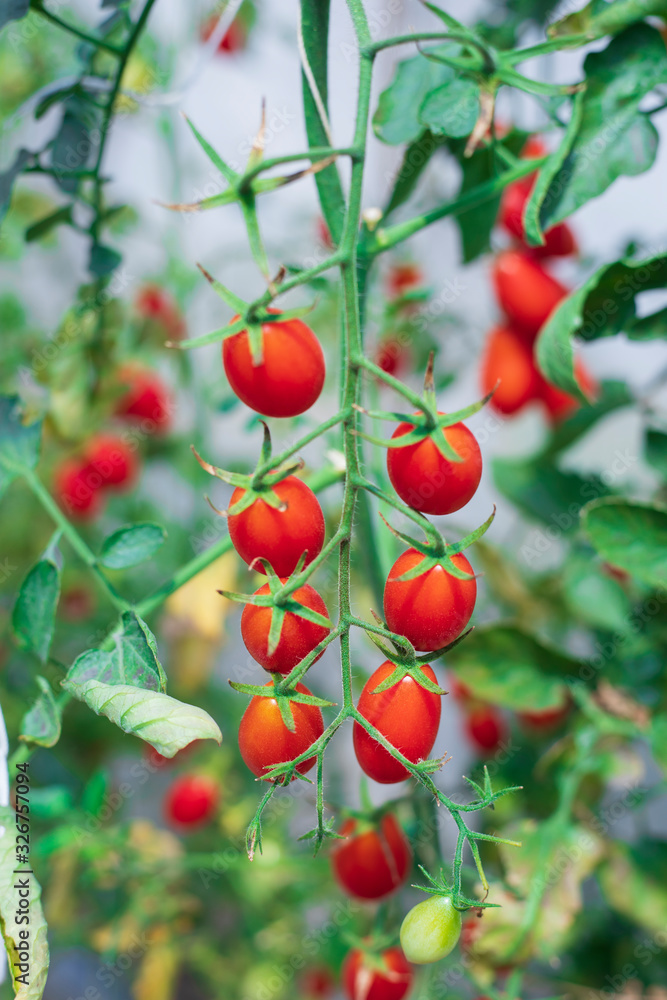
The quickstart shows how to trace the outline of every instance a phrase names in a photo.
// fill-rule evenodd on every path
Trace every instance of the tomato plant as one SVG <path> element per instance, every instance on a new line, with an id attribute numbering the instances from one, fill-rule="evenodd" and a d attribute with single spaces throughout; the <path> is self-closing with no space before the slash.
<path id="1" fill-rule="evenodd" d="M 406 880 L 411 865 L 412 855 L 410 844 L 393 813 L 384 813 L 377 824 L 367 828 L 351 817 L 340 826 L 339 835 L 346 839 L 332 852 L 332 868 L 337 881 L 348 894 L 366 900 L 378 900 L 397 890 Z"/>
<path id="2" fill-rule="evenodd" d="M 407 9 L 380 10 L 362 0 L 307 0 L 259 9 L 255 45 L 252 0 L 205 11 L 148 0 L 91 7 L 0 1 L 1 275 L 0 495 L 4 531 L 0 572 L 0 920 L 9 961 L 1 995 L 91 997 L 103 975 L 117 994 L 147 1000 L 197 996 L 283 999 L 344 991 L 355 1000 L 456 995 L 501 1000 L 616 990 L 654 995 L 667 980 L 662 934 L 667 858 L 660 835 L 667 739 L 665 304 L 659 168 L 667 83 L 666 6 L 657 0 L 580 3 L 573 12 L 535 1 L 423 6 L 414 29 Z M 412 865 L 423 870 L 428 897 L 412 905 Z M 20 923 L 28 880 L 30 924 Z"/>
<path id="3" fill-rule="evenodd" d="M 343 986 L 348 1000 L 402 1000 L 410 991 L 413 979 L 412 969 L 399 948 L 389 948 L 379 955 L 370 957 L 360 949 L 354 949 L 347 954 L 343 967 Z"/>
<path id="4" fill-rule="evenodd" d="M 358 712 L 377 729 L 379 733 L 407 759 L 414 762 L 427 758 L 434 744 L 440 722 L 441 698 L 439 694 L 425 688 L 409 674 L 393 686 L 379 693 L 374 690 L 394 672 L 395 664 L 388 659 L 376 669 L 364 686 L 358 702 Z M 408 777 L 409 773 L 403 764 L 392 756 L 360 722 L 354 722 L 354 749 L 361 768 L 368 776 L 381 783 L 395 783 Z M 437 679 L 429 664 L 423 666 L 421 674 L 435 685 Z"/>

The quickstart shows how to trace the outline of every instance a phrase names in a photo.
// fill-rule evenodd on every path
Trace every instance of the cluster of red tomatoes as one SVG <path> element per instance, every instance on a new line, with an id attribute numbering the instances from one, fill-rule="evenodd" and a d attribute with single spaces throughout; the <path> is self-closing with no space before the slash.
<path id="1" fill-rule="evenodd" d="M 120 393 L 115 400 L 113 414 L 117 421 L 131 425 L 133 433 L 102 432 L 91 437 L 80 452 L 65 459 L 59 464 L 54 473 L 54 492 L 64 510 L 73 518 L 80 520 L 92 519 L 101 512 L 106 491 L 128 489 L 135 481 L 139 467 L 137 449 L 140 436 L 165 433 L 171 420 L 172 400 L 160 377 L 153 371 L 132 365 L 122 368 L 118 373 L 116 381 Z"/>
<path id="2" fill-rule="evenodd" d="M 530 175 L 507 186 L 502 199 L 499 220 L 501 226 L 516 242 L 517 246 L 499 253 L 493 263 L 492 278 L 497 299 L 505 319 L 488 334 L 481 365 L 481 382 L 485 394 L 497 387 L 490 405 L 503 415 L 512 416 L 534 402 L 541 404 L 552 422 L 557 423 L 569 416 L 579 405 L 575 398 L 547 382 L 537 367 L 534 354 L 535 343 L 540 330 L 558 304 L 568 293 L 568 289 L 545 268 L 541 261 L 547 258 L 567 256 L 576 252 L 577 246 L 572 232 L 565 222 L 556 225 L 545 234 L 546 242 L 542 247 L 530 248 L 525 244 L 523 211 L 535 182 L 535 175 Z M 581 361 L 577 358 L 575 372 L 580 386 L 586 394 L 593 395 L 596 385 Z M 521 154 L 529 159 L 544 156 L 547 151 L 539 139 L 531 138 Z"/>
<path id="3" fill-rule="evenodd" d="M 217 49 L 217 53 L 229 55 L 245 50 L 248 34 L 248 26 L 246 18 L 241 15 L 237 15 L 219 42 Z M 200 29 L 200 38 L 202 42 L 206 42 L 216 28 L 220 15 L 214 11 L 202 23 Z"/>

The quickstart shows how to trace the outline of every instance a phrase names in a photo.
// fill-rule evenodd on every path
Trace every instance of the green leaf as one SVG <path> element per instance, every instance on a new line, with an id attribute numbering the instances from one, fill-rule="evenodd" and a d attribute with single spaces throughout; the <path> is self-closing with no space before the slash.
<path id="1" fill-rule="evenodd" d="M 611 41 L 605 50 L 589 54 L 585 59 L 586 87 L 575 99 L 572 120 L 561 146 L 543 168 L 526 209 L 527 235 L 532 242 L 541 242 L 536 236 L 534 221 L 539 211 L 539 226 L 543 231 L 566 218 L 587 202 L 603 193 L 618 177 L 637 175 L 647 170 L 654 163 L 658 141 L 657 133 L 650 121 L 639 109 L 641 100 L 658 85 L 667 82 L 667 50 L 659 32 L 646 24 L 639 24 L 629 28 Z"/>
<path id="2" fill-rule="evenodd" d="M 628 502 L 619 498 L 605 498 L 588 503 L 581 514 L 582 527 L 594 548 L 604 560 L 651 585 L 661 587 L 667 586 L 667 508 L 655 505 Z"/>
<path id="3" fill-rule="evenodd" d="M 208 713 L 202 709 L 179 701 L 161 692 L 151 691 L 126 684 L 108 684 L 93 680 L 78 682 L 67 679 L 62 684 L 73 696 L 88 705 L 95 713 L 106 717 L 125 732 L 136 736 L 148 743 L 163 756 L 171 757 L 195 740 L 213 739 L 219 744 L 222 740 L 222 735 L 218 726 Z"/>
<path id="4" fill-rule="evenodd" d="M 406 148 L 401 165 L 394 181 L 392 192 L 384 212 L 384 218 L 407 201 L 415 189 L 418 181 L 433 155 L 444 143 L 444 137 L 433 135 L 428 129 Z"/>
<path id="5" fill-rule="evenodd" d="M 92 243 L 88 266 L 90 273 L 97 277 L 105 277 L 116 269 L 122 260 L 122 256 L 119 252 L 112 248 L 98 243 Z"/>
<path id="6" fill-rule="evenodd" d="M 640 927 L 656 935 L 662 935 L 667 924 L 667 893 L 665 889 L 667 870 L 663 855 L 660 859 L 653 856 L 657 845 L 637 845 L 634 849 L 616 840 L 608 839 L 605 860 L 598 870 L 597 876 L 602 893 L 610 907 Z"/>
<path id="7" fill-rule="evenodd" d="M 94 679 L 107 685 L 130 683 L 145 690 L 166 690 L 166 677 L 158 659 L 155 639 L 145 622 L 133 612 L 126 612 L 122 614 L 120 631 L 113 634 L 114 648 L 110 651 L 100 649 L 88 650 L 77 658 L 68 672 L 66 682 L 80 685 Z"/>
<path id="8" fill-rule="evenodd" d="M 419 113 L 423 102 L 429 92 L 445 82 L 454 80 L 454 71 L 449 67 L 419 55 L 399 62 L 392 83 L 380 96 L 377 109 L 373 118 L 373 126 L 376 136 L 383 142 L 393 145 L 416 142 L 424 133 L 424 123 L 420 120 Z"/>
<path id="9" fill-rule="evenodd" d="M 550 525 L 551 529 L 559 534 L 567 534 L 578 528 L 578 514 L 582 506 L 589 500 L 608 495 L 610 488 L 597 477 L 584 478 L 573 472 L 561 471 L 547 457 L 524 459 L 492 459 L 494 484 L 503 494 L 530 516 Z M 539 536 L 540 546 L 527 542 L 521 547 L 522 556 L 529 565 L 538 558 L 544 548 L 550 548 L 552 543 L 542 532 Z"/>
<path id="10" fill-rule="evenodd" d="M 35 467 L 38 461 L 41 436 L 41 420 L 26 425 L 22 421 L 20 398 L 3 396 L 0 400 L 0 496 L 14 479 Z"/>
<path id="11" fill-rule="evenodd" d="M 12 163 L 4 172 L 0 173 L 0 223 L 3 220 L 10 205 L 13 186 L 16 179 L 29 159 L 33 154 L 22 148 L 17 153 Z"/>
<path id="12" fill-rule="evenodd" d="M 592 628 L 602 629 L 622 635 L 628 632 L 631 626 L 631 608 L 629 599 L 623 587 L 614 579 L 604 572 L 589 558 L 582 559 L 572 558 L 565 565 L 563 575 L 563 589 L 565 601 L 572 615 Z"/>
<path id="13" fill-rule="evenodd" d="M 539 367 L 549 381 L 578 398 L 582 398 L 573 370 L 574 357 L 572 338 L 578 335 L 588 342 L 626 330 L 631 338 L 636 316 L 636 296 L 643 292 L 664 287 L 667 283 L 667 254 L 641 260 L 624 259 L 601 267 L 582 285 L 559 304 L 541 330 L 536 346 L 536 356 Z"/>
<path id="14" fill-rule="evenodd" d="M 228 183 L 232 184 L 236 179 L 238 175 L 232 169 L 204 138 L 199 132 L 187 116 L 185 116 L 186 122 L 199 145 L 211 162 L 221 173 Z"/>
<path id="15" fill-rule="evenodd" d="M 36 680 L 41 692 L 32 708 L 25 715 L 22 720 L 19 738 L 23 741 L 45 747 L 52 747 L 58 742 L 61 732 L 61 710 L 56 701 L 50 684 L 43 676 L 37 676 Z"/>
<path id="16" fill-rule="evenodd" d="M 42 559 L 32 567 L 22 584 L 13 612 L 13 628 L 17 639 L 23 647 L 32 651 L 44 662 L 47 658 L 53 634 L 60 587 L 60 574 L 57 565 L 50 559 Z"/>
<path id="17" fill-rule="evenodd" d="M 21 19 L 27 15 L 30 7 L 30 0 L 0 0 L 0 29 L 6 25 L 9 21 Z"/>
<path id="18" fill-rule="evenodd" d="M 41 1000 L 45 985 L 49 962 L 47 927 L 41 904 L 41 889 L 34 874 L 17 875 L 16 838 L 16 814 L 8 807 L 0 807 L 0 922 L 13 984 L 15 1000 Z M 28 929 L 23 922 L 18 924 L 19 914 L 16 881 L 22 878 L 27 880 L 30 897 L 30 922 Z M 28 961 L 22 964 L 17 948 L 20 943 L 24 956 L 27 943 Z M 27 972 L 28 983 L 17 981 L 17 976 Z M 27 939 L 19 937 L 27 928 L 29 932 Z"/>
<path id="19" fill-rule="evenodd" d="M 60 127 L 51 145 L 51 160 L 55 181 L 62 190 L 71 194 L 76 192 L 81 182 L 80 178 L 68 176 L 71 172 L 86 169 L 91 161 L 94 145 L 91 141 L 91 132 L 99 126 L 99 110 L 94 108 L 92 104 L 75 95 L 69 98 L 64 105 L 64 113 Z"/>
<path id="20" fill-rule="evenodd" d="M 72 221 L 72 213 L 73 205 L 69 204 L 61 207 L 30 226 L 25 232 L 24 238 L 26 242 L 31 242 L 39 239 L 46 235 L 55 227 L 62 224 L 70 224 Z"/>
<path id="21" fill-rule="evenodd" d="M 562 36 L 583 34 L 590 40 L 609 34 L 616 34 L 635 22 L 651 15 L 667 17 L 667 4 L 666 0 L 600 0 L 593 0 L 581 10 L 568 15 L 550 26 L 547 33 L 550 38 L 557 38 Z"/>
<path id="22" fill-rule="evenodd" d="M 634 405 L 635 400 L 625 382 L 606 381 L 600 384 L 597 397 L 595 401 L 574 411 L 571 415 L 554 429 L 544 452 L 544 457 L 556 455 L 570 446 L 590 430 L 599 420 L 622 407 Z"/>
<path id="23" fill-rule="evenodd" d="M 108 569 L 121 569 L 136 565 L 149 559 L 156 553 L 163 543 L 166 537 L 166 531 L 160 524 L 146 522 L 122 527 L 114 532 L 105 539 L 102 545 L 99 562 Z"/>
<path id="24" fill-rule="evenodd" d="M 628 330 L 628 336 L 632 339 L 641 340 L 662 339 L 667 338 L 667 307 L 654 313 L 645 316 L 640 319 L 634 320 Z"/>
<path id="25" fill-rule="evenodd" d="M 645 438 L 645 454 L 647 462 L 655 468 L 660 473 L 663 478 L 667 480 L 667 433 L 654 429 L 650 428 L 646 431 Z"/>
<path id="26" fill-rule="evenodd" d="M 650 744 L 656 761 L 663 771 L 663 774 L 667 775 L 667 715 L 663 712 L 653 716 L 651 721 Z"/>
<path id="27" fill-rule="evenodd" d="M 521 711 L 539 711 L 557 707 L 563 704 L 565 678 L 578 675 L 580 663 L 510 624 L 476 629 L 466 641 L 458 646 L 447 655 L 446 663 L 475 696 L 491 703 Z"/>
<path id="28" fill-rule="evenodd" d="M 429 128 L 431 132 L 455 138 L 467 136 L 473 129 L 479 115 L 479 86 L 472 80 L 461 78 L 455 78 L 428 93 L 421 105 L 418 116 L 421 123 Z"/>

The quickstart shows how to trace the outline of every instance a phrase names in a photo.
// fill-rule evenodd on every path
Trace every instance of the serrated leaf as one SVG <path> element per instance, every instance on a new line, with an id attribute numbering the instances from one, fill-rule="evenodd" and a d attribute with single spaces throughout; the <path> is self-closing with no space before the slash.
<path id="1" fill-rule="evenodd" d="M 34 874 L 17 875 L 15 812 L 8 807 L 0 807 L 0 923 L 16 1000 L 41 1000 L 45 985 L 49 962 L 47 927 L 41 904 L 41 889 Z M 20 938 L 20 932 L 26 930 L 26 924 L 17 922 L 19 915 L 16 882 L 18 878 L 27 879 L 30 896 L 30 916 L 29 935 L 27 940 Z M 23 963 L 16 948 L 19 943 L 25 956 L 25 943 L 29 954 L 28 961 Z M 26 974 L 27 982 L 16 980 L 22 973 Z"/>
<path id="2" fill-rule="evenodd" d="M 436 135 L 443 135 L 453 138 L 460 138 L 470 134 L 479 116 L 479 87 L 474 81 L 463 78 L 454 78 L 431 91 L 426 95 L 419 109 L 418 116 L 420 123 Z"/>
<path id="3" fill-rule="evenodd" d="M 32 651 L 44 662 L 47 658 L 53 634 L 60 587 L 60 574 L 57 566 L 51 559 L 43 559 L 32 567 L 22 584 L 13 612 L 12 624 L 17 639 L 23 647 Z"/>
<path id="4" fill-rule="evenodd" d="M 588 280 L 560 303 L 542 328 L 536 344 L 536 359 L 541 370 L 551 383 L 581 399 L 581 392 L 574 376 L 574 355 L 572 338 L 578 336 L 590 341 L 625 331 L 632 337 L 636 314 L 636 297 L 642 292 L 665 287 L 667 283 L 667 255 L 662 254 L 642 260 L 623 259 L 599 268 Z"/>
<path id="5" fill-rule="evenodd" d="M 105 539 L 102 545 L 100 556 L 98 561 L 108 569 L 121 569 L 137 565 L 151 558 L 160 548 L 166 537 L 166 531 L 161 525 L 150 522 L 146 522 L 122 527 L 114 532 Z"/>
<path id="6" fill-rule="evenodd" d="M 647 24 L 636 24 L 614 38 L 603 52 L 589 53 L 585 61 L 586 87 L 575 99 L 573 117 L 560 149 L 553 154 L 543 169 L 546 173 L 544 179 L 539 178 L 526 208 L 527 236 L 534 242 L 539 242 L 537 229 L 546 230 L 569 216 L 588 201 L 600 195 L 619 177 L 636 175 L 648 170 L 655 160 L 658 141 L 657 132 L 648 118 L 639 110 L 642 99 L 658 85 L 667 83 L 667 50 L 659 32 Z M 534 224 L 539 212 L 539 228 Z"/>
<path id="7" fill-rule="evenodd" d="M 476 697 L 487 702 L 519 711 L 539 711 L 558 707 L 563 704 L 566 677 L 579 675 L 581 663 L 512 625 L 500 625 L 477 629 L 471 636 L 448 655 L 447 665 Z"/>
<path id="8" fill-rule="evenodd" d="M 19 738 L 23 741 L 45 747 L 52 747 L 58 742 L 61 732 L 61 710 L 57 703 L 50 684 L 43 676 L 37 676 L 36 681 L 41 691 L 33 707 L 24 715 L 21 725 Z"/>
<path id="9" fill-rule="evenodd" d="M 64 688 L 98 714 L 106 717 L 125 732 L 137 736 L 152 746 L 158 753 L 170 758 L 194 740 L 213 739 L 219 744 L 223 740 L 218 724 L 202 709 L 179 701 L 161 692 L 151 691 L 126 684 L 106 684 L 93 679 L 79 683 L 66 679 L 63 683 Z"/>
<path id="10" fill-rule="evenodd" d="M 605 498 L 588 503 L 582 512 L 581 521 L 583 529 L 594 548 L 604 560 L 651 585 L 661 587 L 667 586 L 667 508 L 661 506 L 628 502 L 620 498 Z"/>
<path id="11" fill-rule="evenodd" d="M 398 63 L 392 83 L 380 95 L 378 106 L 373 118 L 373 127 L 376 135 L 381 141 L 393 145 L 415 142 L 419 139 L 424 131 L 424 125 L 417 115 L 424 99 L 429 92 L 441 84 L 454 79 L 454 71 L 449 67 L 418 55 Z"/>
<path id="12" fill-rule="evenodd" d="M 38 461 L 41 436 L 41 420 L 26 425 L 22 421 L 20 398 L 3 396 L 0 400 L 0 495 L 4 492 L 11 482 L 18 476 L 34 468 Z"/>
<path id="13" fill-rule="evenodd" d="M 68 672 L 66 681 L 80 685 L 93 680 L 109 685 L 130 683 L 145 690 L 166 691 L 166 678 L 158 658 L 155 639 L 145 622 L 133 612 L 124 612 L 121 619 L 121 628 L 113 637 L 115 647 L 111 650 L 88 650 L 78 657 Z"/>

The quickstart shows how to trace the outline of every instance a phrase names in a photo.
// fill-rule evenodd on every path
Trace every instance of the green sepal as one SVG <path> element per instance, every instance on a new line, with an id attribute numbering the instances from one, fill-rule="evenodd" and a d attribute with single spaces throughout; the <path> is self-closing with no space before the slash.
<path id="1" fill-rule="evenodd" d="M 480 539 L 484 535 L 491 525 L 496 515 L 496 505 L 494 504 L 492 513 L 483 524 L 470 533 L 457 543 L 454 543 L 447 546 L 448 553 L 458 554 Z"/>
<path id="2" fill-rule="evenodd" d="M 199 145 L 213 164 L 220 172 L 230 184 L 234 184 L 238 179 L 239 175 L 232 169 L 203 137 L 185 114 L 184 116 L 185 120 Z"/>
<path id="3" fill-rule="evenodd" d="M 209 283 L 217 295 L 232 309 L 244 316 L 249 306 L 239 297 L 211 275 L 201 264 L 197 263 L 197 267 Z"/>
<path id="4" fill-rule="evenodd" d="M 445 696 L 447 692 L 432 681 L 423 672 L 421 665 L 410 666 L 398 664 L 393 672 L 372 691 L 372 694 L 379 694 L 391 688 L 401 681 L 404 677 L 409 675 L 413 680 L 426 690 L 432 693 Z"/>
<path id="5" fill-rule="evenodd" d="M 404 533 L 393 527 L 380 512 L 380 518 L 391 533 L 397 538 L 427 557 L 438 558 L 434 553 L 434 545 L 428 542 L 421 542 Z M 426 533 L 428 527 L 433 533 L 437 533 L 442 544 L 440 554 L 446 550 L 446 544 L 443 538 L 432 525 L 424 518 L 425 523 L 424 530 Z"/>
<path id="6" fill-rule="evenodd" d="M 267 641 L 267 646 L 269 657 L 275 653 L 280 641 L 284 621 L 286 612 L 285 608 L 279 608 L 274 605 L 271 612 L 271 618 L 269 631 Z"/>
<path id="7" fill-rule="evenodd" d="M 330 819 L 325 823 L 321 829 L 316 828 L 311 830 L 297 838 L 299 841 L 315 839 L 322 837 L 325 839 L 336 839 L 345 840 L 348 838 L 337 833 L 333 828 L 334 819 Z"/>
<path id="8" fill-rule="evenodd" d="M 167 346 L 181 350 L 187 350 L 223 341 L 243 331 L 247 325 L 245 319 L 241 318 L 233 323 L 204 335 L 187 340 L 174 342 L 168 341 Z"/>
<path id="9" fill-rule="evenodd" d="M 446 646 L 427 653 L 422 654 L 416 657 L 416 662 L 425 664 L 438 659 L 452 650 L 457 646 L 474 631 L 474 626 L 471 626 L 459 636 Z"/>

